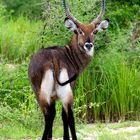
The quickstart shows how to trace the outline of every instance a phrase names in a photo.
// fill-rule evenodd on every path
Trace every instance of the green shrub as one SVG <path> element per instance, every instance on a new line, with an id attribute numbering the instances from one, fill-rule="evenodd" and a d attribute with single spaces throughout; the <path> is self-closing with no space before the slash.
<path id="1" fill-rule="evenodd" d="M 32 19 L 33 17 L 35 17 L 33 18 L 38 17 L 42 15 L 42 7 L 40 6 L 40 2 L 41 4 L 43 0 L 21 0 L 23 1 L 19 0 L 12 0 L 8 1 L 6 0 L 2 0 L 3 3 L 6 7 L 7 11 L 12 12 L 12 14 L 11 12 L 12 16 L 18 16 L 23 15 L 27 16 Z"/>

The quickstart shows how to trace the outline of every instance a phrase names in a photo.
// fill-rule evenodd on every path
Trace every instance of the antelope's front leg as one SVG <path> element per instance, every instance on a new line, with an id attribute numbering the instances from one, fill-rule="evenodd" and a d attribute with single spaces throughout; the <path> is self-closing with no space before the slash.
<path id="1" fill-rule="evenodd" d="M 69 137 L 68 126 L 70 127 L 72 138 L 72 140 L 77 140 L 75 128 L 75 124 L 74 119 L 72 108 L 73 102 L 73 94 L 70 84 L 68 84 L 64 86 L 57 85 L 57 95 L 58 97 L 61 101 L 63 106 L 62 113 L 62 117 L 64 129 L 64 134 L 63 139 L 65 140 L 69 140 Z M 62 69 L 62 72 L 61 70 L 59 78 L 60 82 L 64 82 L 68 80 L 69 79 L 68 74 L 66 69 Z"/>

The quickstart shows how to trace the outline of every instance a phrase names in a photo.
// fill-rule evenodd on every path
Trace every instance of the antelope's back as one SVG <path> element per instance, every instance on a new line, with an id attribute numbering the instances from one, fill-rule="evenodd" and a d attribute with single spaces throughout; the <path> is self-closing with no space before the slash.
<path id="1" fill-rule="evenodd" d="M 64 47 L 60 47 L 54 46 L 55 47 L 50 47 L 42 49 L 41 49 L 34 55 L 33 56 L 31 59 L 28 70 L 28 76 L 32 87 L 35 93 L 38 94 L 38 92 L 39 92 L 42 80 L 45 73 L 48 69 L 53 69 L 53 60 L 54 56 L 56 59 L 56 56 L 59 60 L 60 62 L 61 57 L 63 54 Z"/>

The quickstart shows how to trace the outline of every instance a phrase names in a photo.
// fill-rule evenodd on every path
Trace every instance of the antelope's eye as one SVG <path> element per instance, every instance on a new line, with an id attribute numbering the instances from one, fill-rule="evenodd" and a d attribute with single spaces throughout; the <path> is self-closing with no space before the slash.
<path id="1" fill-rule="evenodd" d="M 79 34 L 83 34 L 83 33 L 80 29 Z"/>
<path id="2" fill-rule="evenodd" d="M 78 32 L 80 35 L 84 35 L 84 33 L 80 28 Z"/>

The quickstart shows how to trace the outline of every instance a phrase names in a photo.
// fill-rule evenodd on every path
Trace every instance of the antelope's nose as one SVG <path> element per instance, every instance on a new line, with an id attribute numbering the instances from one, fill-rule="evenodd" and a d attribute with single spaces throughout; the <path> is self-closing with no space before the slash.
<path id="1" fill-rule="evenodd" d="M 85 47 L 89 50 L 92 48 L 93 44 L 91 43 L 85 43 Z"/>

